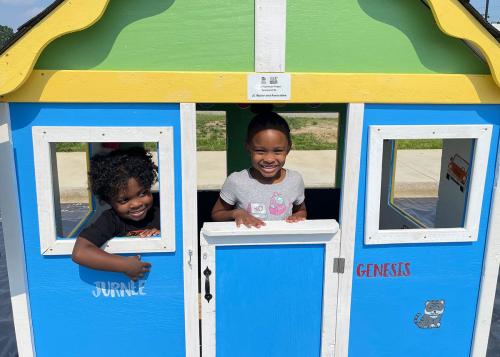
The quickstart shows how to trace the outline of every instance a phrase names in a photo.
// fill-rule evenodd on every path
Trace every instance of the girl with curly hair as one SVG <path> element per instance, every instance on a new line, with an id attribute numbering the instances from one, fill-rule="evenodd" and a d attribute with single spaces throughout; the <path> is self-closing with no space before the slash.
<path id="1" fill-rule="evenodd" d="M 72 254 L 73 261 L 81 265 L 94 269 L 124 273 L 131 279 L 135 281 L 149 271 L 151 264 L 140 260 L 140 256 L 123 256 L 111 254 L 99 248 L 112 238 L 128 236 L 147 237 L 155 236 L 160 234 L 160 211 L 158 198 L 153 196 L 151 189 L 152 185 L 157 181 L 157 166 L 152 162 L 151 154 L 139 147 L 135 147 L 125 150 L 117 150 L 105 155 L 99 154 L 92 157 L 90 164 L 89 178 L 92 191 L 100 201 L 108 203 L 112 208 L 104 211 L 94 223 L 82 230 L 77 239 Z"/>

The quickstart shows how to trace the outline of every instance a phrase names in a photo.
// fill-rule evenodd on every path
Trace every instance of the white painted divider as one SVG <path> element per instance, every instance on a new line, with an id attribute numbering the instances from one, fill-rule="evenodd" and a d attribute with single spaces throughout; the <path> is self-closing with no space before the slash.
<path id="1" fill-rule="evenodd" d="M 334 220 L 309 220 L 291 224 L 283 221 L 268 221 L 265 226 L 258 228 L 237 227 L 235 222 L 218 222 L 204 223 L 200 236 L 201 254 L 201 265 L 210 269 L 210 282 L 212 298 L 210 303 L 202 298 L 202 356 L 207 357 L 216 357 L 216 301 L 217 297 L 215 284 L 216 278 L 216 266 L 215 251 L 217 246 L 239 246 L 314 244 L 325 244 L 325 252 L 323 286 L 323 299 L 321 341 L 321 357 L 333 356 L 335 343 L 335 329 L 337 309 L 338 273 L 334 273 L 334 258 L 339 256 L 340 240 L 339 224 Z"/>
<path id="2" fill-rule="evenodd" d="M 27 282 L 25 256 L 21 224 L 21 220 L 15 164 L 11 137 L 9 108 L 7 103 L 0 103 L 0 127 L 3 132 L 0 139 L 0 208 L 2 212 L 5 249 L 11 299 L 18 354 L 22 357 L 30 357 L 35 355 L 31 322 L 30 307 Z"/>
<path id="3" fill-rule="evenodd" d="M 286 33 L 286 0 L 255 0 L 255 72 L 285 72 L 285 55 Z"/>

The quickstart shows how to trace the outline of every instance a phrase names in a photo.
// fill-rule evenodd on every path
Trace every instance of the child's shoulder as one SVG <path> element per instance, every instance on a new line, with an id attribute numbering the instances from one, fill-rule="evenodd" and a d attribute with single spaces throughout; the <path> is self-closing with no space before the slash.
<path id="1" fill-rule="evenodd" d="M 286 169 L 287 174 L 287 178 L 292 180 L 296 180 L 303 181 L 302 175 L 297 171 L 289 169 Z"/>
<path id="2" fill-rule="evenodd" d="M 228 181 L 231 181 L 240 182 L 244 180 L 247 180 L 252 179 L 248 169 L 245 169 L 243 170 L 231 173 L 227 178 Z"/>

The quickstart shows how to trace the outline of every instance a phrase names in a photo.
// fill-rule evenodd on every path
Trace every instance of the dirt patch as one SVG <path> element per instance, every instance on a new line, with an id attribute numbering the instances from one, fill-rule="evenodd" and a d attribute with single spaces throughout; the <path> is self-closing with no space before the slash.
<path id="1" fill-rule="evenodd" d="M 311 134 L 315 139 L 329 143 L 336 143 L 338 136 L 338 131 L 337 126 L 333 126 L 329 123 L 318 121 L 316 124 L 308 125 L 292 130 L 292 134 L 294 135 Z"/>

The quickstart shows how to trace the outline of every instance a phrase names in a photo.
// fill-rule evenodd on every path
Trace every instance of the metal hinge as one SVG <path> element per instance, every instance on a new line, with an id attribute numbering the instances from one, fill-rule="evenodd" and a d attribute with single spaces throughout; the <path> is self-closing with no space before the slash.
<path id="1" fill-rule="evenodd" d="M 342 274 L 344 273 L 345 263 L 345 258 L 334 258 L 333 265 L 333 272 L 336 273 Z"/>

